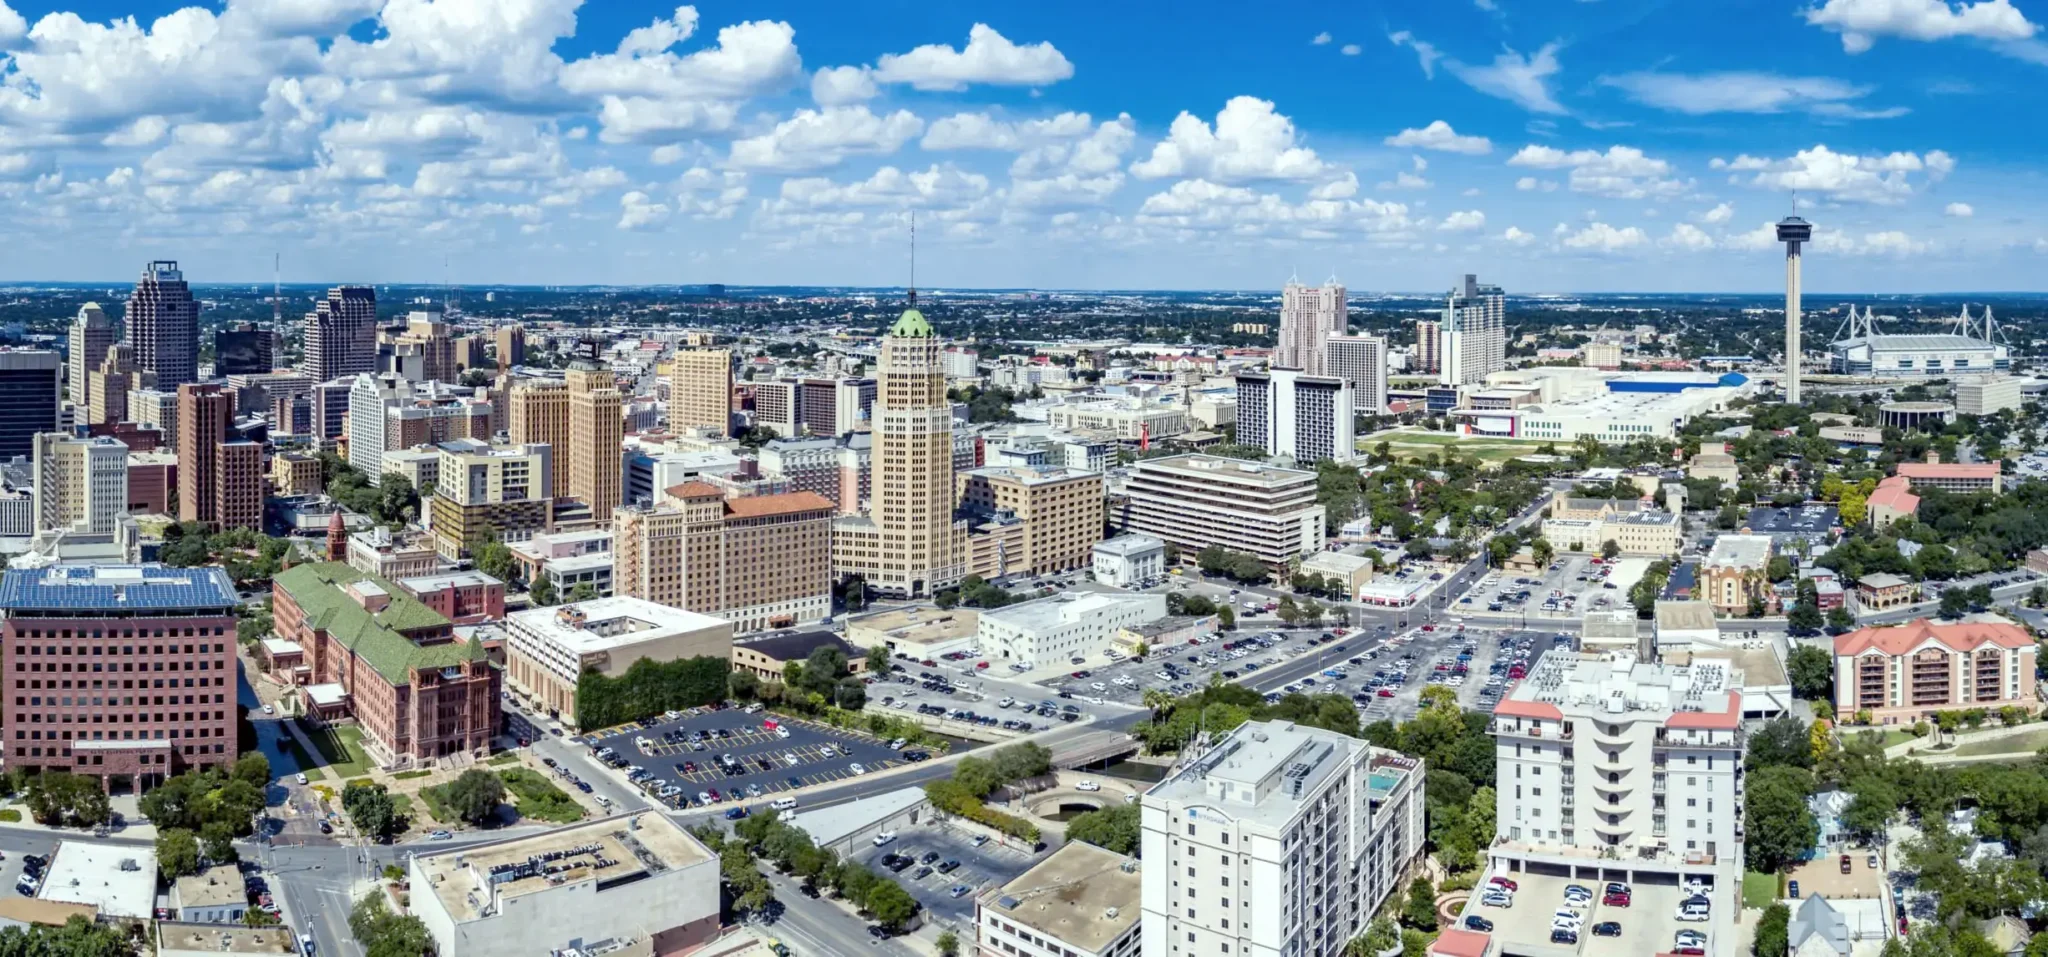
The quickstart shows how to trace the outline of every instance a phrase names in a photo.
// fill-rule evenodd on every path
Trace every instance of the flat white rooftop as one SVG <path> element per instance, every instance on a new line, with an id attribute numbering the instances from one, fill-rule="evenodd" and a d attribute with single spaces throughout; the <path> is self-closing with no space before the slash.
<path id="1" fill-rule="evenodd" d="M 515 626 L 561 645 L 572 654 L 588 654 L 614 650 L 648 641 L 730 625 L 727 620 L 632 597 L 620 596 L 517 612 L 508 616 Z"/>
<path id="2" fill-rule="evenodd" d="M 43 886 L 37 895 L 38 899 L 96 906 L 101 915 L 147 920 L 153 916 L 157 882 L 157 860 L 153 848 L 78 841 L 60 841 L 51 859 Z"/>

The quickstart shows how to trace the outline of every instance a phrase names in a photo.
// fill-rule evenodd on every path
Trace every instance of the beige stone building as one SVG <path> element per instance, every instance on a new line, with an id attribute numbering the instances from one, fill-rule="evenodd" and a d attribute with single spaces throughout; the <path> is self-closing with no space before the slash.
<path id="1" fill-rule="evenodd" d="M 881 341 L 878 389 L 873 415 L 871 506 L 867 514 L 840 518 L 834 525 L 832 550 L 835 574 L 861 576 L 872 590 L 908 597 L 928 596 L 964 577 L 966 565 L 966 522 L 954 520 L 955 490 L 951 406 L 946 396 L 942 345 L 931 326 L 914 307 L 914 300 Z"/>
<path id="2" fill-rule="evenodd" d="M 1688 465 L 1687 477 L 1693 479 L 1719 479 L 1725 487 L 1733 488 L 1740 480 L 1739 466 L 1735 457 L 1727 452 L 1726 444 L 1719 442 L 1702 442 L 1699 453 L 1692 458 Z"/>
<path id="3" fill-rule="evenodd" d="M 552 381 L 534 381 L 515 384 L 509 390 L 509 408 L 507 414 L 507 432 L 512 444 L 547 444 L 556 450 L 556 457 L 566 459 L 569 444 L 569 394 L 565 383 Z"/>
<path id="4" fill-rule="evenodd" d="M 665 490 L 655 505 L 621 507 L 614 512 L 613 592 L 730 619 L 736 632 L 744 633 L 820 621 L 831 614 L 833 503 L 809 491 L 728 498 L 725 489 L 707 482 L 693 481 Z"/>
<path id="5" fill-rule="evenodd" d="M 552 516 L 555 459 L 553 449 L 542 444 L 494 447 L 471 439 L 440 444 L 437 448 L 436 480 L 429 509 L 437 553 L 451 561 L 466 556 L 492 534 L 502 541 L 521 541 L 549 528 Z"/>
<path id="6" fill-rule="evenodd" d="M 1709 554 L 1700 564 L 1698 573 L 1699 585 L 1694 597 L 1710 602 L 1720 613 L 1734 615 L 1746 614 L 1753 598 L 1769 602 L 1771 593 L 1766 571 L 1772 552 L 1772 539 L 1766 535 L 1745 535 L 1723 534 L 1716 538 Z"/>
<path id="7" fill-rule="evenodd" d="M 971 571 L 988 579 L 1007 574 L 1042 574 L 1089 566 L 1094 545 L 1101 540 L 1104 526 L 1103 478 L 1098 472 L 1058 467 L 991 466 L 964 471 L 957 476 L 959 506 L 991 517 L 1006 513 L 1019 520 L 1013 524 L 996 526 L 993 532 L 983 530 L 988 523 L 973 526 L 969 539 Z M 977 547 L 977 539 L 999 539 L 1002 548 Z"/>
<path id="8" fill-rule="evenodd" d="M 606 522 L 621 502 L 623 421 L 621 417 L 621 396 L 613 373 L 594 360 L 581 359 L 571 362 L 566 379 L 570 399 L 567 468 L 567 496 L 581 500 L 601 524 Z"/>
<path id="9" fill-rule="evenodd" d="M 317 456 L 302 452 L 280 452 L 271 458 L 271 484 L 278 496 L 290 496 L 320 494 L 323 490 L 323 485 L 320 460 Z"/>
<path id="10" fill-rule="evenodd" d="M 577 681 L 586 669 L 610 677 L 618 677 L 643 658 L 664 662 L 703 656 L 730 659 L 733 629 L 727 620 L 632 597 L 617 596 L 511 613 L 507 616 L 506 677 L 510 690 L 567 724 L 574 724 Z"/>
<path id="11" fill-rule="evenodd" d="M 677 351 L 672 362 L 669 403 L 669 426 L 671 430 L 700 429 L 716 435 L 726 435 L 730 428 L 732 381 L 732 353 L 724 349 L 686 349 Z M 777 431 L 786 436 L 793 433 Z"/>

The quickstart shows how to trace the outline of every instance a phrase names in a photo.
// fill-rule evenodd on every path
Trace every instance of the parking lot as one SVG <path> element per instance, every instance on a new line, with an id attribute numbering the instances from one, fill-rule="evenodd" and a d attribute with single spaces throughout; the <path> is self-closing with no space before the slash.
<path id="1" fill-rule="evenodd" d="M 1594 555 L 1561 555 L 1541 572 L 1494 571 L 1477 581 L 1467 593 L 1457 598 L 1449 613 L 1516 615 L 1529 622 L 1546 618 L 1575 619 L 1585 611 L 1619 607 L 1627 602 L 1628 591 L 1650 565 L 1647 559 L 1623 557 L 1611 563 Z"/>
<path id="2" fill-rule="evenodd" d="M 974 902 L 984 889 L 1011 881 L 1042 859 L 1046 855 L 1004 846 L 967 829 L 929 823 L 899 831 L 896 839 L 885 846 L 863 845 L 850 857 L 879 872 L 888 872 L 925 907 L 932 919 L 970 925 L 974 919 Z M 911 863 L 901 862 L 906 855 Z"/>
<path id="3" fill-rule="evenodd" d="M 893 751 L 888 743 L 865 734 L 761 711 L 750 714 L 738 708 L 698 709 L 670 718 L 593 734 L 586 739 L 596 756 L 624 772 L 641 788 L 673 808 L 699 807 L 754 799 L 873 772 L 930 756 L 915 746 Z"/>
<path id="4" fill-rule="evenodd" d="M 1713 935 L 1724 921 L 1682 922 L 1676 919 L 1677 906 L 1688 894 L 1676 886 L 1631 884 L 1627 907 L 1605 904 L 1605 882 L 1590 879 L 1537 875 L 1524 872 L 1511 875 L 1518 885 L 1510 909 L 1481 903 L 1476 896 L 1460 916 L 1460 927 L 1468 914 L 1493 923 L 1492 932 L 1504 952 L 1539 955 L 1606 954 L 1659 954 L 1672 952 L 1678 931 L 1689 929 L 1708 934 L 1707 953 L 1718 953 Z M 1584 917 L 1577 943 L 1552 942 L 1552 919 L 1565 904 L 1565 889 L 1574 883 L 1593 892 L 1587 905 L 1568 908 Z M 1612 935 L 1596 935 L 1595 928 L 1608 922 L 1619 926 Z"/>

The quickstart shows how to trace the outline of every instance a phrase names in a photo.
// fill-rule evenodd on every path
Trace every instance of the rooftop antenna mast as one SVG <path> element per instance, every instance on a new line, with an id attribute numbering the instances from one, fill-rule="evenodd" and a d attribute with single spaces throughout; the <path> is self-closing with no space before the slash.
<path id="1" fill-rule="evenodd" d="M 281 253 L 274 251 L 273 300 L 273 330 L 282 330 L 281 281 Z"/>
<path id="2" fill-rule="evenodd" d="M 908 304 L 911 308 L 915 308 L 916 304 L 915 266 L 916 262 L 915 226 L 915 209 L 910 211 L 910 252 L 909 275 Z"/>

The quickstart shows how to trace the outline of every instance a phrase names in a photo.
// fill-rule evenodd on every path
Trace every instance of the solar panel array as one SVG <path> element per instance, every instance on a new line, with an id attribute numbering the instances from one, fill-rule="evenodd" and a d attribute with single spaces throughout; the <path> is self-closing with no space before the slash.
<path id="1" fill-rule="evenodd" d="M 29 570 L 8 570 L 0 580 L 0 608 L 9 611 L 177 610 L 234 607 L 240 600 L 226 571 L 218 566 L 178 568 L 157 564 L 134 566 L 61 566 Z"/>

